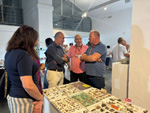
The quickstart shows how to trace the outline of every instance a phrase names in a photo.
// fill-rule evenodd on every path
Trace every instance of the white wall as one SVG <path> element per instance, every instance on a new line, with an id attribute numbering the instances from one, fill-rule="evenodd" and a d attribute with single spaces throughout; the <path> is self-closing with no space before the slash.
<path id="1" fill-rule="evenodd" d="M 132 8 L 128 8 L 128 9 L 123 10 L 115 13 L 111 15 L 113 17 L 111 18 L 105 18 L 106 16 L 106 14 L 104 18 L 102 17 L 103 18 L 96 20 L 98 19 L 92 19 L 92 29 L 97 30 L 100 32 L 101 36 L 101 41 L 106 45 L 110 45 L 110 46 L 112 50 L 112 48 L 116 43 L 117 45 L 117 39 L 120 37 L 124 37 L 124 38 L 127 42 L 128 43 L 130 44 L 131 30 L 131 20 Z M 108 16 L 110 16 L 109 14 Z"/>
<path id="2" fill-rule="evenodd" d="M 149 61 L 150 55 L 150 11 L 150 0 L 133 0 L 133 4 L 132 21 L 131 43 L 131 51 L 130 62 L 129 81 L 129 97 L 132 101 L 133 103 L 145 108 L 150 109 L 150 59 Z"/>
<path id="3" fill-rule="evenodd" d="M 3 25 L 0 25 L 0 61 L 2 58 L 3 60 L 6 52 L 6 50 L 7 44 L 10 39 L 15 31 L 18 29 L 18 26 Z"/>

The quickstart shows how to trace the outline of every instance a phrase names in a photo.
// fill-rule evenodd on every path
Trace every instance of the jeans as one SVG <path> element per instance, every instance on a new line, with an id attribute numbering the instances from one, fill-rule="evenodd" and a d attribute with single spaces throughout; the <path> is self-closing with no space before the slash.
<path id="1" fill-rule="evenodd" d="M 48 83 L 46 78 L 47 74 L 47 64 L 45 64 L 46 68 L 44 76 L 44 88 L 42 89 L 47 89 L 48 87 Z"/>
<path id="2" fill-rule="evenodd" d="M 106 66 L 109 66 L 110 58 L 108 56 L 106 59 Z"/>

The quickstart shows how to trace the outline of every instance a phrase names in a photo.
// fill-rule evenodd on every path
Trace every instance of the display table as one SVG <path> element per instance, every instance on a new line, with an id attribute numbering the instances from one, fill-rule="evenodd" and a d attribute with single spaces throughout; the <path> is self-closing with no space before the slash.
<path id="1" fill-rule="evenodd" d="M 122 64 L 119 62 L 115 62 L 117 63 L 113 63 L 112 66 L 112 95 L 113 95 L 123 100 L 126 98 L 128 98 L 128 76 L 129 68 L 128 64 Z"/>
<path id="2" fill-rule="evenodd" d="M 96 88 L 91 87 L 88 85 L 81 82 L 75 82 L 73 83 L 72 83 L 55 87 L 43 90 L 44 98 L 44 113 L 111 113 L 150 113 L 148 110 L 142 108 L 137 106 L 130 103 L 128 103 L 110 94 L 105 90 L 104 89 L 100 90 Z"/>

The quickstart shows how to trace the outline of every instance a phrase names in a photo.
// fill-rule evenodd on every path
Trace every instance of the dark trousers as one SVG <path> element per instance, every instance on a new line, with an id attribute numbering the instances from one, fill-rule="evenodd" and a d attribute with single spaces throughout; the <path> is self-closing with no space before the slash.
<path id="1" fill-rule="evenodd" d="M 70 71 L 70 76 L 71 82 L 79 81 L 78 80 L 78 78 L 81 82 L 85 82 L 85 72 L 83 73 L 78 73 L 80 74 L 76 73 L 72 72 L 74 71 Z"/>
<path id="2" fill-rule="evenodd" d="M 109 65 L 110 58 L 108 56 L 106 59 L 106 66 L 110 66 Z"/>
<path id="3" fill-rule="evenodd" d="M 104 77 L 100 77 L 94 76 L 86 75 L 86 84 L 88 84 L 92 86 L 93 87 L 100 89 L 105 87 L 105 78 Z"/>

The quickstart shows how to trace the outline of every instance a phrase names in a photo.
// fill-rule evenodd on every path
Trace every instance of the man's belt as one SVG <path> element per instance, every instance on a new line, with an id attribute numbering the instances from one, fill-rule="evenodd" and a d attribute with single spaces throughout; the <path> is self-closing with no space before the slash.
<path id="1" fill-rule="evenodd" d="M 48 70 L 55 71 L 62 72 L 64 70 L 56 69 L 50 69 Z"/>

